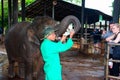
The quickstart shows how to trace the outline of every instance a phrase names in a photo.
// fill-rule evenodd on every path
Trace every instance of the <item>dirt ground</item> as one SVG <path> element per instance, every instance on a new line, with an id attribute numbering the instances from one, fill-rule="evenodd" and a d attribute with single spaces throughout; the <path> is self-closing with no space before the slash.
<path id="1" fill-rule="evenodd" d="M 68 78 L 65 80 L 104 80 L 104 68 L 103 57 L 99 55 L 93 55 L 83 54 L 78 51 L 68 51 L 67 53 L 69 54 L 67 55 L 66 56 L 61 58 L 61 61 L 63 65 L 63 75 L 64 75 Z"/>
<path id="2" fill-rule="evenodd" d="M 104 80 L 104 67 L 103 56 L 99 55 L 100 54 L 95 55 L 91 54 L 85 54 L 76 49 L 73 49 L 68 51 L 64 53 L 62 53 L 60 54 L 62 67 L 63 71 L 62 73 L 63 75 L 63 80 Z M 21 80 L 17 78 L 13 79 L 9 79 L 5 76 L 7 76 L 7 70 L 8 62 L 6 53 L 4 45 L 0 45 L 0 80 Z"/>

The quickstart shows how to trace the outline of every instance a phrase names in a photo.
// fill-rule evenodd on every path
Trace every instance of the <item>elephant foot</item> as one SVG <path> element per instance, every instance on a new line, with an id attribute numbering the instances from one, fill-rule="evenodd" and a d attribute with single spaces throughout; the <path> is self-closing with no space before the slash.
<path id="1" fill-rule="evenodd" d="M 21 78 L 25 78 L 25 73 L 24 69 L 20 69 L 18 73 L 18 76 Z"/>
<path id="2" fill-rule="evenodd" d="M 8 73 L 8 77 L 11 78 L 15 77 L 15 73 L 12 69 L 11 72 L 9 69 Z"/>
<path id="3" fill-rule="evenodd" d="M 25 78 L 25 75 L 23 74 L 18 74 L 19 78 Z"/>
<path id="4" fill-rule="evenodd" d="M 20 62 L 19 61 L 18 70 L 18 77 L 23 78 L 25 78 L 25 68 L 24 65 L 25 67 L 24 63 Z"/>
<path id="5" fill-rule="evenodd" d="M 34 72 L 33 75 L 34 78 L 38 77 L 37 76 L 37 72 Z"/>
<path id="6" fill-rule="evenodd" d="M 10 64 L 9 62 L 8 73 L 8 77 L 11 78 L 15 77 L 14 65 L 15 64 L 11 62 Z"/>
<path id="7" fill-rule="evenodd" d="M 8 74 L 9 79 L 10 78 L 14 78 L 15 76 L 15 74 Z"/>
<path id="8" fill-rule="evenodd" d="M 25 80 L 33 80 L 32 77 L 31 73 L 29 76 L 28 74 L 25 78 Z"/>

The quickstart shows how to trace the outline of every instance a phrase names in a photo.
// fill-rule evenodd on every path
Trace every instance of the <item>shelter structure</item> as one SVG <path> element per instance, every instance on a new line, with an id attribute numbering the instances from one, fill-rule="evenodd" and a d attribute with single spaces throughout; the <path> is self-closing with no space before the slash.
<path id="1" fill-rule="evenodd" d="M 8 23 L 9 27 L 13 24 L 17 23 L 18 21 L 18 13 L 20 17 L 21 15 L 22 17 L 22 21 L 25 21 L 25 18 L 33 18 L 37 16 L 44 16 L 46 15 L 54 18 L 55 20 L 60 21 L 66 16 L 69 15 L 73 15 L 77 17 L 80 21 L 81 22 L 84 24 L 91 24 L 99 21 L 99 16 L 101 15 L 103 19 L 103 20 L 108 21 L 112 20 L 112 17 L 99 11 L 99 10 L 90 9 L 88 8 L 84 8 L 81 6 L 80 6 L 66 2 L 62 0 L 34 0 L 36 1 L 32 3 L 28 6 L 25 6 L 25 0 L 21 0 L 21 6 L 22 10 L 20 11 L 18 11 L 18 0 L 12 1 L 14 0 L 8 0 Z"/>
<path id="2" fill-rule="evenodd" d="M 60 0 L 52 1 L 54 0 L 36 0 L 35 2 L 25 8 L 26 16 L 27 17 L 32 18 L 36 16 L 40 16 L 47 15 L 52 17 L 56 20 L 61 21 L 61 18 L 62 20 L 65 16 L 69 15 L 73 15 L 77 17 L 81 22 L 81 17 L 82 13 L 81 15 L 82 11 L 82 7 L 77 5 L 73 4 Z M 85 23 L 89 24 L 94 23 L 99 21 L 99 16 L 102 15 L 103 19 L 103 20 L 108 21 L 112 20 L 112 17 L 104 13 L 97 10 L 86 8 L 84 10 L 84 14 L 83 19 L 84 17 L 84 23 Z"/>
<path id="3" fill-rule="evenodd" d="M 80 21 L 82 25 L 81 32 L 81 34 L 85 33 L 83 31 L 84 24 L 94 24 L 99 21 L 99 16 L 102 16 L 102 19 L 105 20 L 105 27 L 107 27 L 107 21 L 111 21 L 112 19 L 112 17 L 98 10 L 87 8 L 85 8 L 81 6 L 66 2 L 62 0 L 37 0 L 25 8 L 25 17 L 32 18 L 36 17 L 37 16 L 44 16 L 46 15 L 54 18 L 55 20 L 60 21 L 66 16 L 71 15 L 72 15 L 76 16 Z M 101 22 L 100 25 L 102 25 Z M 94 27 L 96 26 L 95 24 Z M 20 12 L 19 14 L 21 14 Z"/>

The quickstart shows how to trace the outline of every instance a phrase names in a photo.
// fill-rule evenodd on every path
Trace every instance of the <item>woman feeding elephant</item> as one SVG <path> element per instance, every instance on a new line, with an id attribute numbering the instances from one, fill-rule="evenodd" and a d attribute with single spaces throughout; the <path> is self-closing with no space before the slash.
<path id="1" fill-rule="evenodd" d="M 73 44 L 72 38 L 74 34 L 75 33 L 73 29 L 69 30 L 69 32 L 65 32 L 62 36 L 61 40 L 57 42 L 55 42 L 56 37 L 55 30 L 52 28 L 48 26 L 49 27 L 45 27 L 45 29 L 43 31 L 44 39 L 42 43 L 40 48 L 41 50 L 42 56 L 45 63 L 44 65 L 45 79 L 46 80 L 62 80 L 61 68 L 62 68 L 60 63 L 60 59 L 59 54 L 61 52 L 63 52 L 71 48 Z M 66 39 L 68 35 L 70 35 L 67 41 L 65 42 Z"/>
<path id="2" fill-rule="evenodd" d="M 21 78 L 24 78 L 24 80 L 35 80 L 33 79 L 34 77 L 38 80 L 44 80 L 42 79 L 44 75 L 43 74 L 43 63 L 41 53 L 39 50 L 39 45 L 41 45 L 41 43 L 43 36 L 41 33 L 46 25 L 51 25 L 51 27 L 58 30 L 56 32 L 57 36 L 61 36 L 66 30 L 69 24 L 72 23 L 74 24 L 74 29 L 75 33 L 80 30 L 80 25 L 79 18 L 78 20 L 75 16 L 69 15 L 67 16 L 61 20 L 61 21 L 58 25 L 57 21 L 56 21 L 50 17 L 46 16 L 39 16 L 35 18 L 32 22 L 33 23 L 26 22 L 22 22 L 15 24 L 10 28 L 9 29 L 5 37 L 5 47 L 7 52 L 9 64 L 8 69 L 8 75 L 10 78 L 14 78 L 15 76 L 16 75 Z M 18 64 L 18 72 L 16 73 L 15 74 L 14 67 L 16 61 Z M 44 33 L 44 39 L 45 41 L 48 37 L 48 34 L 46 37 Z M 48 49 L 48 47 L 51 45 L 47 45 L 48 52 L 49 51 L 52 51 Z M 35 65 L 33 64 L 37 63 L 40 65 Z M 38 61 L 36 57 L 40 58 L 39 59 Z M 36 73 L 35 74 L 35 75 L 32 74 Z M 53 37 L 52 39 L 54 39 Z"/>

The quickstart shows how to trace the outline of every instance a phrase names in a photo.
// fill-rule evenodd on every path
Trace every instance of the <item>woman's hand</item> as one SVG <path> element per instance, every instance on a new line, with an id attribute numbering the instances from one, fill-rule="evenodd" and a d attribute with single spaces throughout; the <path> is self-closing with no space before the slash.
<path id="1" fill-rule="evenodd" d="M 68 35 L 65 34 L 66 32 L 62 35 L 61 42 L 65 42 L 66 39 Z M 72 38 L 75 33 L 74 29 L 73 28 L 70 32 L 70 38 Z"/>
<path id="2" fill-rule="evenodd" d="M 75 33 L 74 29 L 70 31 L 70 38 L 72 38 Z"/>
<path id="3" fill-rule="evenodd" d="M 65 42 L 65 41 L 67 37 L 66 35 L 63 35 L 61 39 L 61 42 Z"/>

